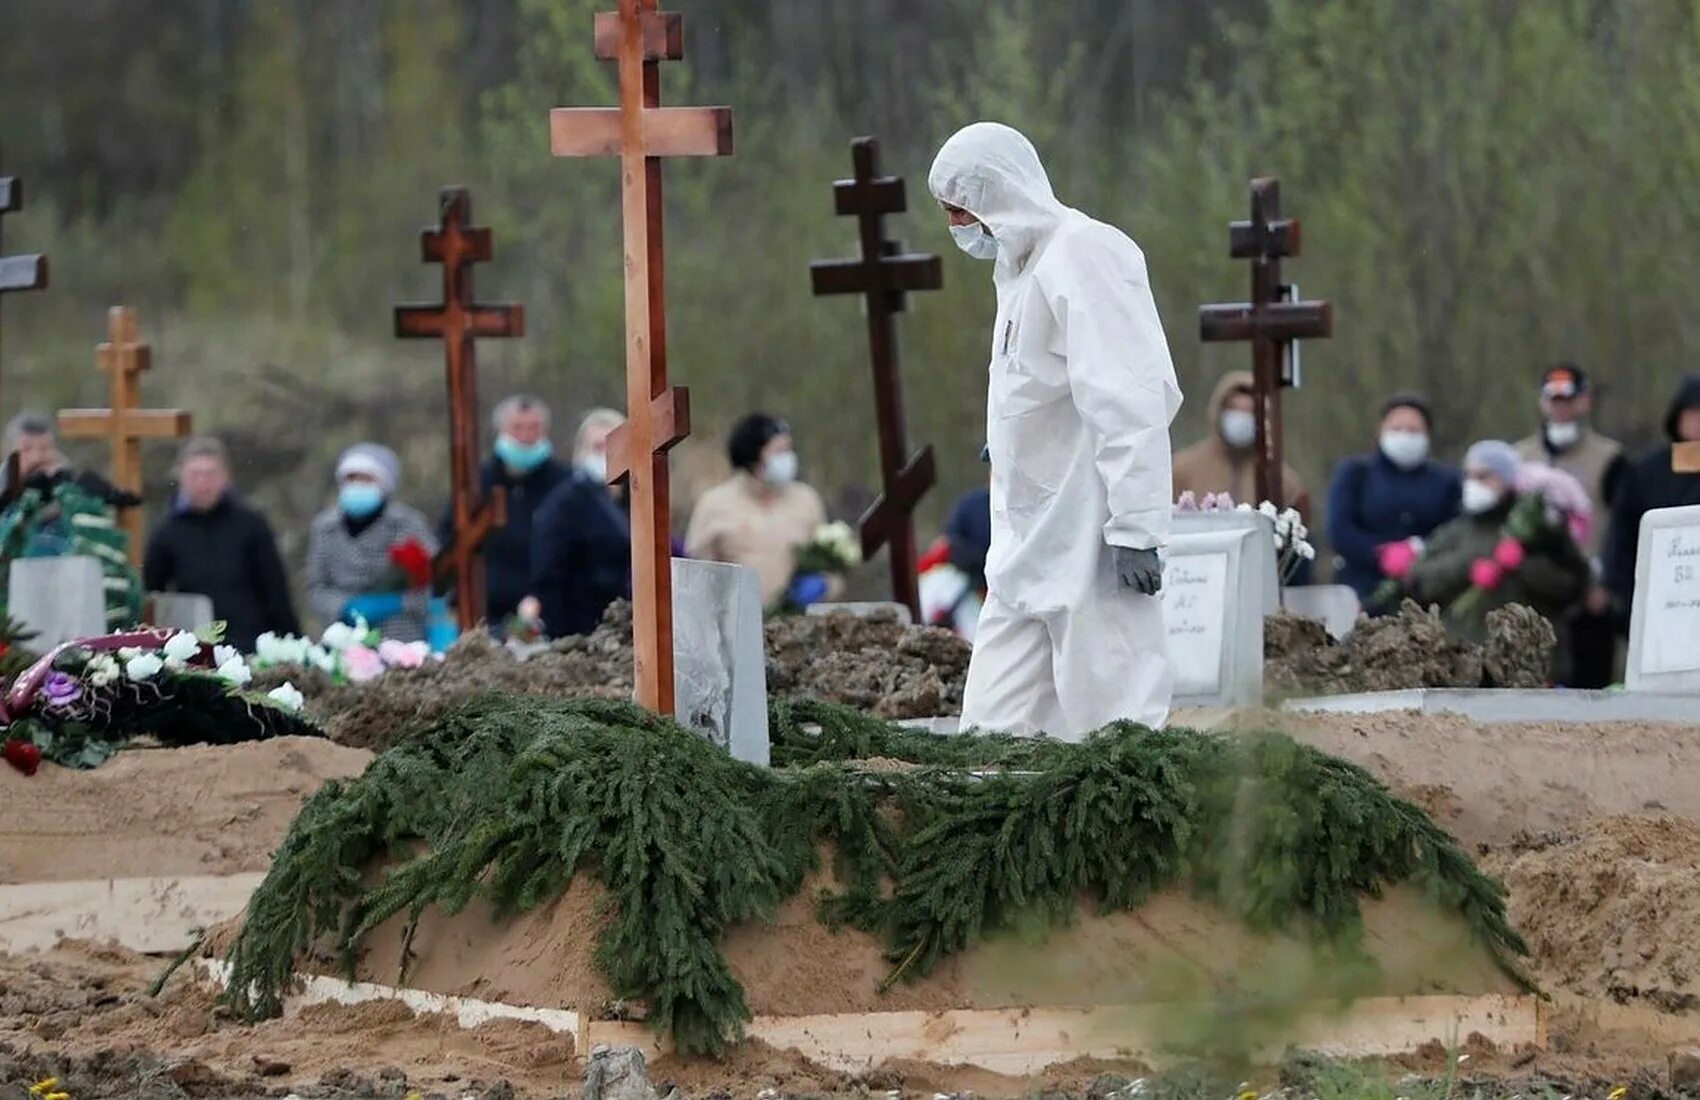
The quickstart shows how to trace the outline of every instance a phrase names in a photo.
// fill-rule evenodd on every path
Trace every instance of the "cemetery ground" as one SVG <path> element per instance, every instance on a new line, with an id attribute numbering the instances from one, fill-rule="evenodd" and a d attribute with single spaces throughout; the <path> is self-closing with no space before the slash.
<path id="1" fill-rule="evenodd" d="M 1242 1078 L 1261 1096 L 1543 1096 L 1670 1095 L 1666 1055 L 1700 1041 L 1700 798 L 1690 778 L 1700 766 L 1700 723 L 1475 723 L 1462 717 L 1400 713 L 1353 715 L 1240 710 L 1182 712 L 1177 721 L 1219 731 L 1279 728 L 1302 743 L 1355 762 L 1430 814 L 1509 887 L 1509 918 L 1530 943 L 1529 975 L 1552 998 L 1547 1049 L 1502 1048 L 1468 1035 L 1369 1067 L 1312 1064 L 1243 1068 L 1244 1045 L 1271 1034 L 1255 1014 L 1197 1024 L 1203 1062 L 1235 1079 L 1200 1084 L 1198 1065 L 1149 1080 L 1144 1095 L 1228 1096 Z M 149 997 L 176 951 L 141 952 L 75 929 L 55 947 L 37 943 L 0 955 L 0 1097 L 52 1074 L 63 1077 L 74 1100 L 106 1096 L 557 1096 L 575 1094 L 583 1069 L 572 1040 L 540 1024 L 502 1019 L 470 1028 L 392 1003 L 304 1006 L 255 1025 L 236 1019 L 189 961 Z M 0 768 L 0 885 L 253 875 L 265 872 L 299 805 L 329 780 L 357 776 L 373 758 L 370 747 L 301 737 L 229 746 L 127 751 L 91 772 L 46 767 L 32 779 Z M 816 924 L 807 887 L 780 908 L 776 924 L 735 926 L 725 938 L 726 957 L 757 1015 L 1018 1004 L 1066 1004 L 1070 990 L 1108 1001 L 1116 983 L 1159 957 L 1217 982 L 1211 962 L 1222 929 L 1170 891 L 1138 910 L 1135 931 L 1085 912 L 1041 954 L 1027 941 L 982 945 L 919 981 L 877 991 L 888 964 L 870 936 Z M 480 909 L 421 923 L 407 985 L 499 1001 L 572 1004 L 603 1016 L 621 1016 L 593 962 L 598 892 L 576 884 L 557 902 L 498 931 Z M 647 1071 L 663 1095 L 671 1082 L 687 1096 L 953 1094 L 1107 1096 L 1148 1071 L 1140 1065 L 1081 1061 L 1022 1076 L 904 1061 L 851 1073 L 755 1042 L 723 1060 L 661 1056 Z M 1372 953 L 1414 992 L 1441 991 L 1447 978 L 1426 983 L 1445 935 L 1408 926 L 1398 897 L 1365 908 Z M 861 668 L 861 690 L 905 686 L 902 650 L 942 643 L 888 624 L 834 622 L 782 628 L 834 632 L 839 645 L 887 652 L 885 671 Z M 338 739 L 383 748 L 400 708 L 324 693 L 365 717 Z M 363 977 L 394 983 L 400 928 L 380 928 L 363 962 Z M 613 664 L 627 659 L 615 625 L 582 644 Z M 866 762 L 869 773 L 905 766 L 891 759 Z M 433 712 L 414 685 L 414 715 Z M 482 653 L 468 663 L 488 667 L 505 655 Z M 1478 988 L 1485 967 L 1465 959 Z M 137 912 L 171 912 L 167 899 Z M 211 938 L 228 945 L 229 923 Z"/>

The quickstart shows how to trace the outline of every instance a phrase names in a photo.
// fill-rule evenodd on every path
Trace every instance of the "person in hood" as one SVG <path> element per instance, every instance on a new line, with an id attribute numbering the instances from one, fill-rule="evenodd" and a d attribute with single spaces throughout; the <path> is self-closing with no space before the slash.
<path id="1" fill-rule="evenodd" d="M 1337 467 L 1330 487 L 1327 517 L 1329 538 L 1336 552 L 1335 579 L 1353 588 L 1370 614 L 1388 611 L 1373 598 L 1388 580 L 1401 581 L 1421 552 L 1424 538 L 1460 513 L 1461 480 L 1457 471 L 1431 460 L 1432 413 L 1426 399 L 1414 393 L 1398 393 L 1383 405 L 1376 448 L 1371 454 L 1349 457 Z"/>
<path id="2" fill-rule="evenodd" d="M 1120 231 L 1059 202 L 1033 144 L 1007 125 L 976 122 L 947 139 L 930 169 L 928 187 L 945 212 L 953 240 L 969 255 L 991 263 L 998 310 L 991 338 L 987 423 L 991 476 L 991 537 L 986 566 L 988 594 L 977 629 L 965 693 L 962 726 L 1079 741 L 1095 729 L 1123 718 L 1157 728 L 1167 721 L 1173 681 L 1159 592 L 1173 504 L 1169 429 L 1182 400 L 1140 247 Z"/>
<path id="3" fill-rule="evenodd" d="M 1230 371 L 1221 378 L 1211 396 L 1208 412 L 1209 437 L 1175 454 L 1173 464 L 1175 498 L 1190 490 L 1200 500 L 1207 494 L 1228 493 L 1235 502 L 1259 503 L 1256 492 L 1256 425 L 1253 374 L 1248 371 Z M 1309 518 L 1309 495 L 1299 476 L 1290 465 L 1283 465 L 1281 507 L 1293 507 Z"/>
<path id="4" fill-rule="evenodd" d="M 519 393 L 499 402 L 491 419 L 495 435 L 492 455 L 481 465 L 479 481 L 484 493 L 500 487 L 506 495 L 506 524 L 489 532 L 482 548 L 485 561 L 488 622 L 498 633 L 527 592 L 531 581 L 534 518 L 541 502 L 571 475 L 568 467 L 553 456 L 550 409 L 540 398 Z M 452 500 L 439 519 L 437 535 L 440 546 L 452 545 L 454 530 Z"/>
<path id="5" fill-rule="evenodd" d="M 1525 462 L 1558 468 L 1574 477 L 1588 493 L 1594 514 L 1603 520 L 1592 524 L 1582 548 L 1594 564 L 1596 578 L 1603 577 L 1603 554 L 1609 525 L 1603 521 L 1629 464 L 1620 443 L 1596 431 L 1589 420 L 1593 405 L 1593 387 L 1587 374 L 1575 364 L 1554 366 L 1543 373 L 1539 393 L 1540 430 L 1517 443 L 1518 456 Z M 1570 687 L 1595 689 L 1607 687 L 1613 680 L 1618 635 L 1610 592 L 1601 579 L 1594 582 L 1585 600 L 1571 611 L 1568 624 L 1569 664 L 1560 671 L 1559 682 Z"/>
<path id="6" fill-rule="evenodd" d="M 3 440 L 4 467 L 0 467 L 0 507 L 7 505 L 24 490 L 33 488 L 50 497 L 58 486 L 71 484 L 89 496 L 115 509 L 133 508 L 143 504 L 140 496 L 119 488 L 93 471 L 76 471 L 58 446 L 56 420 L 45 414 L 25 411 L 16 415 L 6 425 Z"/>
<path id="7" fill-rule="evenodd" d="M 1700 474 L 1676 472 L 1673 444 L 1700 442 L 1700 372 L 1690 372 L 1682 378 L 1664 419 L 1664 431 L 1669 441 L 1653 448 L 1636 459 L 1625 475 L 1613 505 L 1611 526 L 1607 542 L 1605 570 L 1606 581 L 1613 594 L 1622 627 L 1626 628 L 1633 597 L 1640 525 L 1643 515 L 1650 510 L 1700 504 Z"/>
<path id="8" fill-rule="evenodd" d="M 433 556 L 438 548 L 424 515 L 395 498 L 400 476 L 400 461 L 389 448 L 370 442 L 351 446 L 340 456 L 335 469 L 337 502 L 315 517 L 310 528 L 306 575 L 309 605 L 325 624 L 360 616 L 395 641 L 424 640 L 428 610 L 426 591 L 388 592 L 379 590 L 392 571 L 391 549 L 416 540 Z"/>
<path id="9" fill-rule="evenodd" d="M 612 601 L 630 594 L 630 534 L 628 518 L 617 491 L 608 485 L 608 440 L 625 419 L 613 410 L 597 409 L 585 415 L 576 434 L 573 470 L 537 508 L 532 535 L 530 591 L 538 600 L 545 635 L 557 637 L 591 633 Z"/>
<path id="10" fill-rule="evenodd" d="M 795 577 L 796 549 L 812 541 L 827 519 L 824 503 L 817 490 L 799 480 L 799 461 L 789 425 L 770 415 L 757 411 L 735 424 L 728 441 L 728 456 L 734 472 L 730 478 L 705 492 L 696 504 L 687 529 L 685 544 L 686 557 L 749 566 L 758 576 L 764 606 L 775 606 L 789 591 L 795 603 L 806 604 L 825 599 L 838 589 L 833 580 L 816 575 Z"/>
<path id="11" fill-rule="evenodd" d="M 174 591 L 203 594 L 212 600 L 215 620 L 225 622 L 225 642 L 249 654 L 261 633 L 299 634 L 300 626 L 291 603 L 288 582 L 272 529 L 262 514 L 239 499 L 232 486 L 227 451 L 218 439 L 206 437 L 189 440 L 180 452 L 177 470 L 178 492 L 170 512 L 155 529 L 148 543 L 143 568 L 144 583 L 149 592 Z"/>

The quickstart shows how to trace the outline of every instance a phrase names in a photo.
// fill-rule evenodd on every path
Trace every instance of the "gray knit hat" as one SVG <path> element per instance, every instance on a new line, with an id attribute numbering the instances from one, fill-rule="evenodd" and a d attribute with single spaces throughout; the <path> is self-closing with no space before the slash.
<path id="1" fill-rule="evenodd" d="M 1466 453 L 1464 464 L 1465 471 L 1482 470 L 1493 474 L 1508 486 L 1514 484 L 1521 461 L 1514 447 L 1501 440 L 1483 440 L 1472 445 Z"/>
<path id="2" fill-rule="evenodd" d="M 398 489 L 401 469 L 399 459 L 391 449 L 376 443 L 364 442 L 350 447 L 340 456 L 336 466 L 335 477 L 339 484 L 351 474 L 362 473 L 371 476 L 388 496 Z"/>

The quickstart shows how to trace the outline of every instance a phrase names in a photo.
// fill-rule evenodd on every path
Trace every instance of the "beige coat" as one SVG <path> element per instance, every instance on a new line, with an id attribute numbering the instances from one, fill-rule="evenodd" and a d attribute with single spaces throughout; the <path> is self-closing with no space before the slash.
<path id="1" fill-rule="evenodd" d="M 1232 393 L 1252 390 L 1253 377 L 1250 371 L 1231 371 L 1223 376 L 1211 396 L 1208 411 L 1208 438 L 1177 453 L 1172 466 L 1175 496 L 1191 490 L 1201 500 L 1206 493 L 1229 493 L 1235 502 L 1257 504 L 1255 488 L 1255 455 L 1252 449 L 1237 451 L 1229 448 L 1220 435 L 1220 418 L 1224 404 Z M 1293 467 L 1283 464 L 1283 506 L 1294 506 L 1309 519 L 1309 496 Z"/>
<path id="2" fill-rule="evenodd" d="M 1589 494 L 1593 510 L 1592 523 L 1584 550 L 1592 558 L 1598 558 L 1603 551 L 1610 518 L 1610 506 L 1606 493 L 1607 473 L 1624 453 L 1620 443 L 1585 426 L 1582 437 L 1575 445 L 1556 455 L 1547 449 L 1541 431 L 1522 440 L 1517 445 L 1518 454 L 1524 461 L 1553 466 L 1575 477 Z"/>
<path id="3" fill-rule="evenodd" d="M 798 482 L 775 488 L 742 471 L 702 494 L 691 517 L 686 536 L 686 555 L 691 558 L 740 564 L 754 569 L 760 582 L 764 606 L 772 606 L 784 592 L 792 579 L 795 549 L 809 542 L 827 519 L 822 499 L 812 487 Z"/>

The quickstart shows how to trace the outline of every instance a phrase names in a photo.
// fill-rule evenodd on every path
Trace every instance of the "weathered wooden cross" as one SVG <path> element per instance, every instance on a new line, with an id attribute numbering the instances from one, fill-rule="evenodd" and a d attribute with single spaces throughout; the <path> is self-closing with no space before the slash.
<path id="1" fill-rule="evenodd" d="M 619 155 L 621 160 L 627 355 L 627 421 L 609 441 L 608 474 L 611 482 L 630 478 L 635 683 L 637 703 L 661 714 L 674 713 L 674 692 L 668 451 L 689 434 L 688 391 L 668 385 L 666 345 L 661 161 L 668 156 L 724 156 L 732 153 L 732 116 L 729 107 L 665 108 L 660 105 L 659 62 L 683 58 L 682 17 L 656 10 L 656 0 L 619 0 L 619 11 L 596 14 L 594 33 L 596 58 L 618 62 L 620 105 L 616 108 L 554 108 L 550 114 L 551 150 L 555 156 Z"/>
<path id="2" fill-rule="evenodd" d="M 399 338 L 431 338 L 443 340 L 450 420 L 452 543 L 440 549 L 433 567 L 440 582 L 454 577 L 459 626 L 470 631 L 487 613 L 487 578 L 482 547 L 492 531 L 506 524 L 506 501 L 502 487 L 494 487 L 485 499 L 479 501 L 479 407 L 477 391 L 476 337 L 519 337 L 524 335 L 524 306 L 516 304 L 482 304 L 475 301 L 472 264 L 492 261 L 493 249 L 491 229 L 472 226 L 471 199 L 465 187 L 449 187 L 441 191 L 439 225 L 421 230 L 422 261 L 442 266 L 443 291 L 441 304 L 401 304 L 394 308 L 395 335 Z"/>
<path id="3" fill-rule="evenodd" d="M 45 256 L 38 254 L 7 256 L 0 254 L 0 299 L 8 292 L 42 289 L 48 287 L 48 265 Z M 23 193 L 20 181 L 13 177 L 0 175 L 0 216 L 21 209 L 23 205 Z"/>
<path id="4" fill-rule="evenodd" d="M 904 180 L 898 176 L 878 176 L 878 145 L 874 137 L 860 137 L 851 142 L 855 178 L 836 181 L 833 186 L 837 215 L 858 218 L 861 256 L 856 260 L 818 261 L 811 264 L 812 289 L 816 296 L 858 293 L 864 295 L 875 397 L 883 491 L 859 520 L 863 556 L 867 558 L 889 546 L 893 599 L 908 606 L 915 621 L 920 622 L 916 543 L 912 515 L 917 503 L 936 482 L 933 449 L 927 445 L 911 457 L 907 451 L 895 316 L 905 308 L 906 292 L 939 289 L 942 285 L 942 266 L 938 255 L 902 253 L 900 243 L 884 237 L 884 215 L 906 211 Z"/>
<path id="5" fill-rule="evenodd" d="M 1251 182 L 1251 218 L 1230 223 L 1230 257 L 1252 261 L 1251 302 L 1203 305 L 1200 309 L 1200 330 L 1203 341 L 1250 341 L 1252 345 L 1257 423 L 1256 489 L 1260 499 L 1282 505 L 1283 442 L 1280 389 L 1293 383 L 1287 347 L 1296 340 L 1330 337 L 1332 329 L 1331 303 L 1324 301 L 1288 301 L 1280 276 L 1280 259 L 1300 254 L 1300 221 L 1281 218 L 1278 180 L 1258 177 Z"/>
<path id="6" fill-rule="evenodd" d="M 97 367 L 109 377 L 109 408 L 69 408 L 58 412 L 59 430 L 68 439 L 107 439 L 111 448 L 111 482 L 118 488 L 141 497 L 143 486 L 141 444 L 145 440 L 186 438 L 192 431 L 192 415 L 183 409 L 140 409 L 140 375 L 151 367 L 151 348 L 140 340 L 136 309 L 117 305 L 108 310 L 108 340 L 97 345 Z M 140 563 L 144 542 L 144 524 L 140 507 L 124 509 L 119 522 L 129 535 L 129 553 L 133 563 Z"/>

